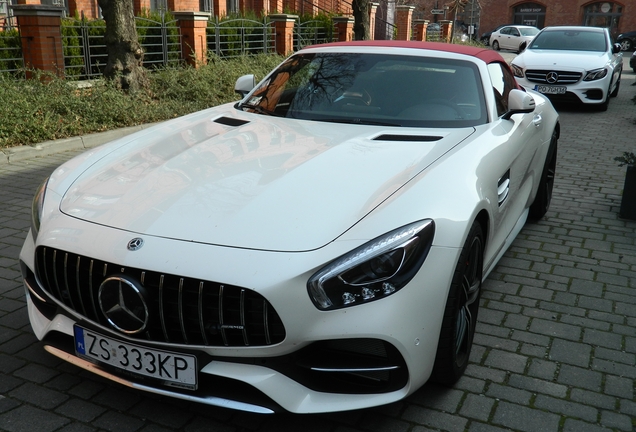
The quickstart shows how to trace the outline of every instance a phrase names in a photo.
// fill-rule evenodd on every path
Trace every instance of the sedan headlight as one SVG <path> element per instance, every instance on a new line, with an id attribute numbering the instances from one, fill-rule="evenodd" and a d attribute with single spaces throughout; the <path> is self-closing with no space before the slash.
<path id="1" fill-rule="evenodd" d="M 511 67 L 513 71 L 515 77 L 523 78 L 524 76 L 523 68 L 520 67 L 514 64 L 511 64 Z"/>
<path id="2" fill-rule="evenodd" d="M 339 258 L 312 276 L 308 282 L 309 294 L 316 307 L 322 310 L 329 310 L 357 305 L 384 298 L 396 292 L 403 287 L 414 277 L 428 254 L 433 241 L 435 226 L 433 220 L 422 220 L 397 229 L 375 239 Z"/>
<path id="3" fill-rule="evenodd" d="M 37 189 L 34 197 L 32 205 L 31 220 L 31 226 L 32 236 L 34 240 L 36 239 L 39 231 L 41 218 L 45 196 L 46 187 L 49 179 L 47 178 Z"/>
<path id="4" fill-rule="evenodd" d="M 590 81 L 599 80 L 607 76 L 608 71 L 604 68 L 600 68 L 602 69 L 597 69 L 589 71 L 586 75 L 584 79 L 584 81 Z"/>

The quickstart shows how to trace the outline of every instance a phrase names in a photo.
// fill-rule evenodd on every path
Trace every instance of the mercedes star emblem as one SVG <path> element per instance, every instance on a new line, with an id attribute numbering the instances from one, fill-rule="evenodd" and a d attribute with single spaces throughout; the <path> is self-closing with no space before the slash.
<path id="1" fill-rule="evenodd" d="M 143 245 L 145 241 L 141 238 L 137 237 L 138 238 L 134 238 L 128 242 L 127 249 L 131 251 L 136 251 L 140 249 Z"/>
<path id="2" fill-rule="evenodd" d="M 553 72 L 549 72 L 546 76 L 546 81 L 551 84 L 553 84 L 557 82 L 559 78 L 558 74 L 556 72 L 552 71 Z"/>
<path id="3" fill-rule="evenodd" d="M 145 330 L 149 320 L 149 311 L 143 293 L 143 288 L 132 281 L 122 276 L 111 276 L 103 281 L 99 287 L 98 298 L 99 305 L 102 312 L 111 326 L 120 331 L 127 334 L 136 334 Z"/>

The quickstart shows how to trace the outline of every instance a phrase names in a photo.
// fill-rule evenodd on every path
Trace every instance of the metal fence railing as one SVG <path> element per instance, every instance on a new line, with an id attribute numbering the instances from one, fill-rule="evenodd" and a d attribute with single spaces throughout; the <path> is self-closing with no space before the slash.
<path id="1" fill-rule="evenodd" d="M 228 58 L 251 54 L 276 53 L 275 29 L 272 22 L 263 21 L 263 22 L 248 19 L 238 18 L 225 21 L 220 21 L 217 19 L 208 22 L 207 31 L 207 44 L 208 50 L 214 53 L 218 56 Z"/>
<path id="2" fill-rule="evenodd" d="M 299 50 L 308 45 L 322 44 L 337 41 L 337 36 L 333 24 L 329 25 L 325 25 L 325 21 L 315 20 L 295 24 L 294 32 L 294 49 Z"/>
<path id="3" fill-rule="evenodd" d="M 6 16 L 1 18 L 0 19 L 0 72 L 17 73 L 23 70 L 24 66 L 24 63 L 19 32 L 16 27 L 15 17 L 11 16 Z"/>
<path id="4" fill-rule="evenodd" d="M 69 78 L 79 79 L 90 78 L 102 75 L 108 59 L 107 48 L 104 41 L 106 27 L 104 20 L 85 20 L 67 19 L 62 26 L 62 34 L 64 50 L 65 74 Z M 166 21 L 163 15 L 160 21 L 147 18 L 136 17 L 137 29 L 139 40 L 144 51 L 143 65 L 147 68 L 163 67 L 174 64 L 178 64 L 181 60 L 181 38 L 176 20 Z"/>

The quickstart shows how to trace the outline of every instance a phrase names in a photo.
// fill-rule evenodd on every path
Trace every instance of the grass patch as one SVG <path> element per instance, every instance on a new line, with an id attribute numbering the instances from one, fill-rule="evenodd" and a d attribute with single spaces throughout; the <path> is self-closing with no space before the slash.
<path id="1" fill-rule="evenodd" d="M 99 80 L 74 82 L 50 76 L 30 80 L 16 79 L 8 75 L 0 75 L 0 133 L 0 148 L 35 144 L 45 141 L 87 134 L 174 118 L 203 109 L 239 99 L 234 92 L 234 83 L 240 75 L 254 73 L 258 81 L 285 58 L 274 55 L 247 56 L 223 61 L 212 55 L 208 64 L 199 68 L 183 67 L 162 69 L 149 74 L 150 87 L 131 96 L 117 90 L 109 81 Z"/>

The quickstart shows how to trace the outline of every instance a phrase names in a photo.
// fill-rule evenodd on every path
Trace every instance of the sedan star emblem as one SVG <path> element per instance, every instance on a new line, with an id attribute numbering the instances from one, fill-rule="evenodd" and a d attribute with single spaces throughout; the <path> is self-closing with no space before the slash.
<path id="1" fill-rule="evenodd" d="M 546 76 L 546 81 L 551 84 L 557 83 L 559 78 L 558 73 L 557 73 L 553 71 L 551 72 L 549 72 Z"/>
<path id="2" fill-rule="evenodd" d="M 120 331 L 127 334 L 136 334 L 145 330 L 149 320 L 149 314 L 147 305 L 141 288 L 131 281 L 121 276 L 115 276 L 105 279 L 99 287 L 98 296 L 99 305 L 102 312 L 111 326 Z"/>
<path id="3" fill-rule="evenodd" d="M 127 249 L 131 251 L 136 251 L 140 249 L 143 245 L 145 241 L 141 238 L 134 238 L 128 242 Z"/>

